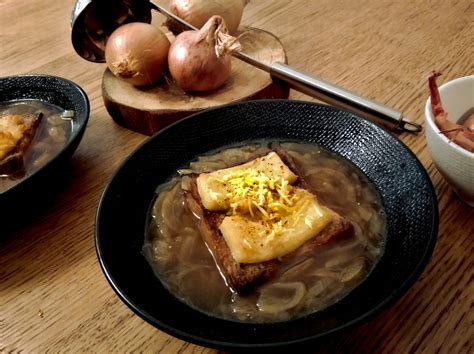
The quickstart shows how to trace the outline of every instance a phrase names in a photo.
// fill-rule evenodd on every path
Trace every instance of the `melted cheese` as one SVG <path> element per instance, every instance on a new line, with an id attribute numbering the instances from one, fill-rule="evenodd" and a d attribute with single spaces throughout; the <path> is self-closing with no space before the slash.
<path id="1" fill-rule="evenodd" d="M 2 160 L 8 156 L 12 152 L 19 142 L 23 137 L 28 127 L 24 120 L 21 116 L 17 115 L 11 115 L 7 116 L 0 117 L 0 160 Z"/>
<path id="2" fill-rule="evenodd" d="M 297 200 L 291 213 L 286 213 L 274 221 L 258 220 L 247 215 L 238 214 L 225 217 L 219 228 L 228 245 L 235 260 L 240 263 L 258 263 L 283 256 L 295 250 L 324 229 L 330 223 L 334 213 L 329 209 L 321 205 L 313 195 L 304 189 L 296 189 Z"/>
<path id="3" fill-rule="evenodd" d="M 297 180 L 297 176 L 286 166 L 275 152 L 272 152 L 267 155 L 253 160 L 247 163 L 237 166 L 208 173 L 201 173 L 197 179 L 197 185 L 202 204 L 207 209 L 213 211 L 223 211 L 227 210 L 231 207 L 232 197 L 228 194 L 233 194 L 235 190 L 232 185 L 232 179 L 239 178 L 263 176 L 273 180 L 283 180 L 291 184 Z M 250 179 L 242 182 L 248 185 L 252 183 Z"/>
<path id="4" fill-rule="evenodd" d="M 219 228 L 231 251 L 233 258 L 240 263 L 257 263 L 280 257 L 293 251 L 320 232 L 331 222 L 334 212 L 320 204 L 315 196 L 306 190 L 291 186 L 298 178 L 282 161 L 276 153 L 272 152 L 265 156 L 241 165 L 208 173 L 201 174 L 197 179 L 197 184 L 202 203 L 205 208 L 212 211 L 225 211 L 226 215 Z"/>

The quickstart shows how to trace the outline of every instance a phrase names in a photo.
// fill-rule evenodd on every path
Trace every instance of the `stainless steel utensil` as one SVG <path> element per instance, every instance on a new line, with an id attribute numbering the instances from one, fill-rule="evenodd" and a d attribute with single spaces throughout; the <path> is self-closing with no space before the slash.
<path id="1" fill-rule="evenodd" d="M 295 69 L 283 63 L 278 62 L 268 65 L 242 52 L 236 52 L 235 57 L 270 74 L 272 78 L 285 82 L 289 87 L 327 103 L 365 117 L 390 129 L 410 132 L 414 133 L 422 130 L 421 125 L 407 120 L 401 112 L 359 95 L 340 87 Z M 118 26 L 126 22 L 130 22 L 131 18 L 143 22 L 151 22 L 146 10 L 155 9 L 170 19 L 180 24 L 184 29 L 193 30 L 198 29 L 178 17 L 160 5 L 144 0 L 116 0 L 115 8 L 122 17 L 126 16 L 119 25 L 117 20 L 108 20 L 109 26 L 106 30 L 98 34 L 99 41 L 88 39 L 82 38 L 87 31 L 88 23 L 83 20 L 76 26 L 81 29 L 75 31 L 75 25 L 85 9 L 80 4 L 84 2 L 97 4 L 99 0 L 77 0 L 72 20 L 73 32 L 72 40 L 75 48 L 79 55 L 89 60 L 96 61 L 105 61 L 103 50 L 106 38 L 112 31 L 110 24 Z M 93 11 L 86 11 L 91 19 L 90 23 L 95 23 L 92 19 L 94 15 Z M 136 16 L 137 9 L 141 9 L 140 16 Z M 122 18 L 115 15 L 108 18 L 119 19 Z M 131 11 L 133 4 L 135 8 L 135 12 Z M 88 31 L 94 33 L 99 31 Z"/>
<path id="2" fill-rule="evenodd" d="M 151 8 L 148 0 L 128 0 L 112 1 L 90 0 L 76 0 L 71 16 L 72 40 L 73 47 L 80 56 L 90 61 L 97 62 L 105 62 L 105 45 L 108 38 L 113 31 L 121 25 L 131 22 L 151 22 Z"/>

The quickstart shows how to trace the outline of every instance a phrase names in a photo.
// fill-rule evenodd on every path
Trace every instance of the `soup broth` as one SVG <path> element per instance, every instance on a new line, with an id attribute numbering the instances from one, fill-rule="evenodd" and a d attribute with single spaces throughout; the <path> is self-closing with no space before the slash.
<path id="1" fill-rule="evenodd" d="M 0 175 L 0 192 L 3 192 L 12 187 L 24 178 L 32 174 L 47 163 L 50 160 L 64 147 L 70 136 L 72 129 L 72 117 L 74 112 L 65 110 L 55 105 L 37 100 L 20 100 L 8 102 L 0 103 L 0 117 L 5 115 L 25 115 L 32 114 L 36 115 L 42 112 L 43 116 L 33 139 L 24 156 L 24 167 L 20 174 L 6 175 Z"/>
<path id="2" fill-rule="evenodd" d="M 183 169 L 178 171 L 178 175 L 157 188 L 157 196 L 150 209 L 148 233 L 145 238 L 144 253 L 159 278 L 172 294 L 190 306 L 209 315 L 230 320 L 257 323 L 283 321 L 300 317 L 325 308 L 341 299 L 365 279 L 383 253 L 385 236 L 385 217 L 380 197 L 368 179 L 348 161 L 316 145 L 295 143 L 268 143 L 264 142 L 236 148 L 230 148 L 198 158 Z M 240 295 L 232 291 L 227 285 L 206 245 L 203 241 L 196 226 L 197 219 L 188 208 L 181 186 L 182 174 L 209 172 L 244 163 L 267 153 L 278 144 L 289 153 L 301 169 L 302 177 L 307 181 L 310 188 L 323 203 L 350 221 L 354 227 L 354 236 L 338 239 L 321 246 L 312 254 L 303 258 L 287 256 L 283 258 L 276 277 L 245 295 Z"/>

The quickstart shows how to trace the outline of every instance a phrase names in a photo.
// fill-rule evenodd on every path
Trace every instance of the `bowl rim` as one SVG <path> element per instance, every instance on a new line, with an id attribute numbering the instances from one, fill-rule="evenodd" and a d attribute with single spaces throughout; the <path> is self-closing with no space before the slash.
<path id="1" fill-rule="evenodd" d="M 394 139 L 403 147 L 405 151 L 415 159 L 427 182 L 430 194 L 433 199 L 431 206 L 433 214 L 433 228 L 422 256 L 401 285 L 375 307 L 349 322 L 322 333 L 318 333 L 308 337 L 269 343 L 263 342 L 257 343 L 243 342 L 237 343 L 221 340 L 201 337 L 172 326 L 155 318 L 126 294 L 104 260 L 103 251 L 100 238 L 100 217 L 104 204 L 105 197 L 109 192 L 116 177 L 129 162 L 135 154 L 159 135 L 186 120 L 191 119 L 208 111 L 219 110 L 229 106 L 251 104 L 255 102 L 281 102 L 297 104 L 308 104 L 316 106 L 328 106 L 323 104 L 302 100 L 284 99 L 264 100 L 231 103 L 216 107 L 193 114 L 161 130 L 143 142 L 122 161 L 109 180 L 102 193 L 97 207 L 94 231 L 95 247 L 100 266 L 108 282 L 118 297 L 136 314 L 142 319 L 156 328 L 182 340 L 209 347 L 239 350 L 246 349 L 275 349 L 282 348 L 292 345 L 298 345 L 309 341 L 313 341 L 353 327 L 372 318 L 400 298 L 419 278 L 430 261 L 436 244 L 439 225 L 438 205 L 434 188 L 427 172 L 415 154 L 405 143 L 394 136 L 385 128 L 357 115 L 356 118 L 364 121 L 368 124 L 374 126 L 390 139 Z M 346 110 L 330 106 L 333 109 L 353 114 Z"/>
<path id="2" fill-rule="evenodd" d="M 440 130 L 434 121 L 434 118 L 431 107 L 431 98 L 429 95 L 425 104 L 425 121 L 428 126 L 429 130 L 434 131 L 437 141 L 441 141 L 443 145 L 445 145 L 455 151 L 459 154 L 467 158 L 474 158 L 474 153 L 472 153 L 454 143 L 444 134 Z M 474 85 L 474 75 L 467 75 L 469 76 L 460 77 L 447 82 L 439 86 L 440 97 L 443 91 L 452 87 L 462 82 L 471 81 Z"/>

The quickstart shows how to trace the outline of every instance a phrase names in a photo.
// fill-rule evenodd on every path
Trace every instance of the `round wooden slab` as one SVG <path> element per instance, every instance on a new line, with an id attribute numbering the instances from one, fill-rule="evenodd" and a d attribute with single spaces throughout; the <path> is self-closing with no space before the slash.
<path id="1" fill-rule="evenodd" d="M 289 92 L 288 86 L 281 82 L 272 80 L 269 74 L 237 59 L 232 58 L 232 74 L 225 84 L 216 90 L 202 93 L 188 94 L 178 87 L 174 81 L 169 79 L 169 74 L 156 86 L 143 88 L 135 87 L 116 77 L 107 68 L 104 73 L 102 84 L 102 93 L 105 106 L 112 117 L 118 124 L 142 134 L 151 135 L 166 126 L 191 114 L 210 108 L 233 102 L 255 99 L 274 98 L 288 98 Z M 240 33 L 244 33 L 240 39 L 243 48 L 243 52 L 267 64 L 278 62 L 287 63 L 286 54 L 280 40 L 270 33 L 256 28 L 243 28 Z"/>

